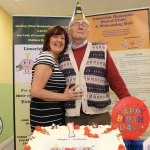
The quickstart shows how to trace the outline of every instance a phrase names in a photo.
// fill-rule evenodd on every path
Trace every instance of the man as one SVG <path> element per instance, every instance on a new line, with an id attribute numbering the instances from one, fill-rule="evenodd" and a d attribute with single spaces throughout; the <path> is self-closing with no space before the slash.
<path id="1" fill-rule="evenodd" d="M 89 23 L 85 18 L 82 12 L 81 7 L 79 3 L 77 4 L 74 15 L 71 20 L 69 24 L 69 30 L 68 30 L 70 37 L 71 35 L 72 42 L 68 49 L 66 53 L 61 56 L 59 61 L 61 70 L 63 71 L 66 78 L 68 84 L 72 84 L 79 85 L 83 92 L 83 96 L 79 98 L 75 101 L 70 101 L 65 103 L 66 113 L 66 122 L 74 122 L 80 125 L 85 125 L 94 123 L 99 124 L 103 124 L 103 125 L 111 123 L 111 118 L 108 112 L 108 108 L 111 102 L 109 95 L 109 87 L 115 92 L 119 99 L 126 97 L 130 95 L 123 80 L 120 75 L 105 45 L 101 43 L 89 43 L 87 40 L 89 32 Z"/>

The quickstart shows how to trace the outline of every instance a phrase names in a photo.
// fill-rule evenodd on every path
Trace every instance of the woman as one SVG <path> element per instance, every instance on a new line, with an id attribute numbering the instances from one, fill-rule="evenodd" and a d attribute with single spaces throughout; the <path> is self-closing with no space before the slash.
<path id="1" fill-rule="evenodd" d="M 74 100 L 79 96 L 81 96 L 81 92 L 75 92 L 76 85 L 70 88 L 69 89 L 69 84 L 66 88 L 66 82 L 65 78 L 63 74 L 60 70 L 58 66 L 57 59 L 60 54 L 65 52 L 68 46 L 69 41 L 68 36 L 66 30 L 59 26 L 54 26 L 56 27 L 51 28 L 46 32 L 44 40 L 43 48 L 43 52 L 37 57 L 32 70 L 32 79 L 31 92 L 30 94 L 32 98 L 31 100 L 30 107 L 30 122 L 31 130 L 33 131 L 36 125 L 37 126 L 49 126 L 53 124 L 65 125 L 65 112 L 63 102 L 65 101 Z"/>

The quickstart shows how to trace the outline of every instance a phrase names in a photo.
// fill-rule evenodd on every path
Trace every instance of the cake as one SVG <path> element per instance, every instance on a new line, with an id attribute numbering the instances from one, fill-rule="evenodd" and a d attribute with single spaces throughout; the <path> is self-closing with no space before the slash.
<path id="1" fill-rule="evenodd" d="M 122 137 L 118 128 L 114 129 L 107 125 L 103 126 L 101 125 L 83 126 L 75 125 L 72 123 L 68 123 L 67 126 L 62 126 L 54 125 L 47 127 L 43 127 L 37 126 L 36 125 L 35 130 L 29 139 L 28 143 L 25 147 L 24 150 L 126 150 L 125 145 L 122 139 Z"/>

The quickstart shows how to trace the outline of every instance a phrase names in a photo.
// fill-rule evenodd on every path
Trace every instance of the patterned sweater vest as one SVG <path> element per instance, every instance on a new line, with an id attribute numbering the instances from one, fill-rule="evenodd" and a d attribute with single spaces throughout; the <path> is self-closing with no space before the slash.
<path id="1" fill-rule="evenodd" d="M 80 70 L 78 70 L 74 56 L 72 52 L 71 47 L 68 48 L 67 52 L 62 55 L 59 59 L 60 68 L 63 72 L 66 78 L 67 84 L 71 84 L 74 83 L 81 86 L 80 87 L 84 90 L 84 96 L 81 98 L 80 103 L 82 103 L 83 109 L 85 104 L 81 102 L 86 100 L 85 108 L 88 107 L 92 107 L 100 109 L 110 105 L 111 101 L 109 97 L 109 85 L 106 78 L 106 47 L 104 44 L 96 43 L 88 43 L 88 45 L 84 56 L 83 61 L 81 64 Z M 65 102 L 65 105 L 66 109 L 76 109 L 76 105 L 80 106 L 78 105 L 79 101 L 75 101 L 71 101 Z M 94 110 L 90 110 L 90 112 L 95 111 L 95 108 Z M 93 112 L 94 114 L 97 112 Z"/>

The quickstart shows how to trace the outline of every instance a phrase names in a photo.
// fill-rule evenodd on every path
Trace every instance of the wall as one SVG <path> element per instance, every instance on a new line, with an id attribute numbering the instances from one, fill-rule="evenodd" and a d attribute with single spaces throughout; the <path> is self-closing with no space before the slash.
<path id="1" fill-rule="evenodd" d="M 0 8 L 0 34 L 1 38 L 0 45 L 0 116 L 3 122 L 3 129 L 1 134 L 0 135 L 0 144 L 3 143 L 11 137 L 13 136 L 13 83 L 13 73 L 12 69 L 13 63 L 12 57 L 13 53 L 12 40 L 13 40 L 12 35 L 13 31 L 12 24 L 12 17 Z"/>

